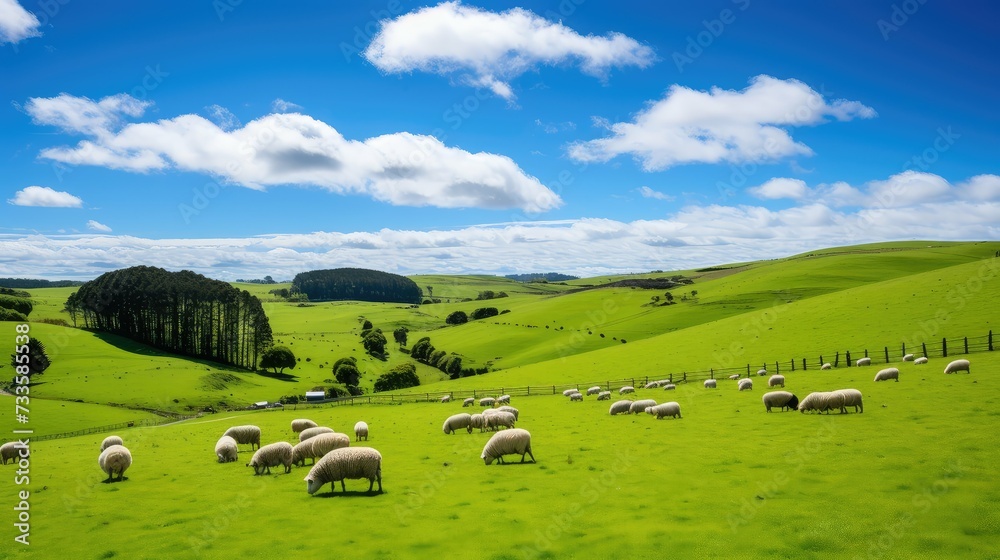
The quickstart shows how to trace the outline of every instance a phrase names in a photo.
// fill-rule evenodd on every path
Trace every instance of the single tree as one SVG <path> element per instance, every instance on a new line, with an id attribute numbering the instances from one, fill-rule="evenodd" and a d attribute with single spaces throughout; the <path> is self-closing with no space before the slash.
<path id="1" fill-rule="evenodd" d="M 266 369 L 271 369 L 275 373 L 283 373 L 284 368 L 294 369 L 296 365 L 296 358 L 289 348 L 282 346 L 273 346 L 262 353 L 261 358 L 260 367 Z"/>
<path id="2" fill-rule="evenodd" d="M 399 327 L 393 331 L 394 339 L 395 341 L 401 348 L 405 346 L 407 342 L 407 337 L 408 329 L 405 327 Z"/>
<path id="3" fill-rule="evenodd" d="M 353 362 L 345 361 L 335 369 L 334 376 L 337 381 L 349 387 L 358 385 L 361 374 Z"/>
<path id="4" fill-rule="evenodd" d="M 372 321 L 365 319 L 363 323 L 362 330 L 365 331 L 371 330 L 373 327 Z"/>
<path id="5" fill-rule="evenodd" d="M 446 319 L 446 324 L 456 325 L 463 324 L 468 322 L 468 315 L 463 311 L 453 311 Z"/>
<path id="6" fill-rule="evenodd" d="M 365 349 L 369 354 L 380 357 L 385 353 L 385 347 L 387 340 L 383 334 L 379 329 L 374 329 L 366 335 L 362 342 Z"/>
<path id="7" fill-rule="evenodd" d="M 427 288 L 426 289 L 428 294 L 428 297 L 433 298 L 433 287 L 429 285 L 425 287 Z"/>
<path id="8" fill-rule="evenodd" d="M 673 302 L 674 298 L 674 297 L 670 292 L 666 292 L 664 296 L 667 302 Z"/>
<path id="9" fill-rule="evenodd" d="M 17 366 L 28 366 L 28 377 L 43 373 L 49 367 L 51 362 L 46 352 L 44 345 L 38 338 L 31 337 L 25 345 L 18 345 L 16 349 L 21 350 L 21 346 L 27 346 L 27 352 L 17 352 L 11 355 L 11 365 L 17 374 Z"/>

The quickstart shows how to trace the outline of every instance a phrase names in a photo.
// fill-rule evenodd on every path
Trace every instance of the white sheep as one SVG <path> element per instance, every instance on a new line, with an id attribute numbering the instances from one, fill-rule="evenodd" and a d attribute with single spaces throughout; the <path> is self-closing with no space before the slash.
<path id="1" fill-rule="evenodd" d="M 577 393 L 580 391 L 576 388 L 570 388 L 572 389 L 567 389 L 562 392 L 563 396 L 569 397 L 570 396 L 575 393 Z"/>
<path id="2" fill-rule="evenodd" d="M 123 445 L 123 441 L 121 437 L 116 435 L 105 437 L 100 446 L 100 451 L 104 451 L 108 447 L 112 445 Z"/>
<path id="3" fill-rule="evenodd" d="M 293 446 L 291 460 L 293 465 L 298 466 L 304 466 L 307 458 L 313 459 L 312 464 L 315 464 L 315 458 L 312 454 L 312 439 L 303 441 Z"/>
<path id="4" fill-rule="evenodd" d="M 575 393 L 571 395 L 570 396 L 570 400 L 573 401 L 578 401 L 582 402 L 584 399 L 583 400 L 583 395 L 580 393 Z"/>
<path id="5" fill-rule="evenodd" d="M 308 419 L 295 419 L 291 421 L 291 428 L 294 433 L 299 433 L 306 429 L 316 427 L 319 425 L 315 422 Z"/>
<path id="6" fill-rule="evenodd" d="M 713 389 L 717 388 L 717 383 L 715 379 L 709 379 L 704 381 L 704 387 Z"/>
<path id="7" fill-rule="evenodd" d="M 843 399 L 840 403 L 840 409 L 843 414 L 847 412 L 846 407 L 851 406 L 855 407 L 855 412 L 863 413 L 863 400 L 862 393 L 855 389 L 842 389 L 833 392 L 834 395 Z"/>
<path id="8" fill-rule="evenodd" d="M 495 405 L 496 399 L 492 397 L 486 397 L 479 400 L 479 405 L 482 407 L 491 407 Z"/>
<path id="9" fill-rule="evenodd" d="M 648 411 L 658 420 L 666 416 L 674 418 L 681 418 L 681 412 L 679 403 L 670 401 L 672 402 L 663 403 L 652 407 Z"/>
<path id="10" fill-rule="evenodd" d="M 119 473 L 117 479 L 122 482 L 124 471 L 128 469 L 132 463 L 132 456 L 129 450 L 125 447 L 121 445 L 111 445 L 100 453 L 98 461 L 101 470 L 108 473 L 108 477 L 107 481 L 111 481 L 115 472 Z"/>
<path id="11" fill-rule="evenodd" d="M 470 397 L 463 400 L 463 407 L 474 406 L 475 402 L 475 398 L 474 397 Z"/>
<path id="12" fill-rule="evenodd" d="M 501 406 L 495 410 L 512 413 L 516 421 L 519 417 L 519 412 L 516 408 L 509 406 Z"/>
<path id="13" fill-rule="evenodd" d="M 658 388 L 659 386 L 659 381 L 653 381 L 646 384 L 645 383 L 644 389 L 649 389 Z"/>
<path id="14" fill-rule="evenodd" d="M 914 360 L 914 364 L 917 365 L 927 364 L 928 362 L 928 358 L 926 357 L 919 357 Z"/>
<path id="15" fill-rule="evenodd" d="M 902 361 L 914 361 L 915 357 L 913 353 L 908 353 L 903 356 Z"/>
<path id="16" fill-rule="evenodd" d="M 472 433 L 471 420 L 472 416 L 467 413 L 460 413 L 451 416 L 446 419 L 442 427 L 443 432 L 447 435 L 455 432 L 459 429 L 466 428 L 468 433 Z"/>
<path id="17" fill-rule="evenodd" d="M 619 389 L 619 394 L 633 393 L 635 390 L 633 386 L 624 386 Z"/>
<path id="18" fill-rule="evenodd" d="M 643 399 L 632 402 L 629 407 L 629 414 L 639 414 L 643 412 L 647 407 L 653 407 L 657 404 L 655 400 L 651 399 Z"/>
<path id="19" fill-rule="evenodd" d="M 799 405 L 799 401 L 795 395 L 786 391 L 774 391 L 763 394 L 762 401 L 765 406 L 767 412 L 771 412 L 771 407 L 780 407 L 783 411 L 786 407 L 792 410 L 796 410 Z"/>
<path id="20" fill-rule="evenodd" d="M 218 441 L 215 447 L 215 453 L 219 463 L 235 462 L 238 458 L 238 448 L 236 440 L 230 436 L 222 436 Z"/>
<path id="21" fill-rule="evenodd" d="M 368 440 L 369 428 L 366 422 L 362 421 L 358 421 L 354 426 L 354 430 L 356 437 L 356 441 L 361 441 L 362 437 L 366 441 Z"/>
<path id="22" fill-rule="evenodd" d="M 765 369 L 760 369 L 757 371 L 757 375 L 759 376 L 763 376 L 767 374 L 767 370 Z"/>
<path id="23" fill-rule="evenodd" d="M 270 474 L 270 467 L 280 465 L 284 465 L 286 474 L 291 472 L 292 462 L 292 445 L 287 442 L 277 442 L 259 447 L 246 466 L 254 468 L 255 476 L 263 473 Z"/>
<path id="24" fill-rule="evenodd" d="M 958 359 L 960 360 L 955 360 L 949 363 L 944 370 L 944 374 L 949 374 L 956 373 L 960 371 L 966 371 L 967 373 L 971 373 L 970 368 L 970 361 L 965 359 Z"/>
<path id="25" fill-rule="evenodd" d="M 469 433 L 471 433 L 473 428 L 479 428 L 481 433 L 486 430 L 487 424 L 487 415 L 481 414 L 475 414 L 470 416 L 470 423 L 468 429 Z"/>
<path id="26" fill-rule="evenodd" d="M 499 397 L 498 396 L 497 403 L 499 405 L 509 405 L 511 398 L 510 394 L 506 394 Z"/>
<path id="27" fill-rule="evenodd" d="M 579 395 L 583 395 L 577 390 L 571 390 L 568 394 L 564 395 L 572 399 L 573 399 L 574 396 Z"/>
<path id="28" fill-rule="evenodd" d="M 612 404 L 609 410 L 609 415 L 625 414 L 629 413 L 632 402 L 631 400 L 619 400 Z"/>
<path id="29" fill-rule="evenodd" d="M 600 392 L 599 392 L 596 400 L 600 401 L 605 400 L 610 400 L 611 398 L 611 392 L 609 391 L 602 391 Z"/>
<path id="30" fill-rule="evenodd" d="M 4 443 L 0 448 L 0 459 L 2 459 L 2 464 L 7 464 L 8 459 L 13 461 L 14 465 L 18 463 L 21 456 L 20 451 L 27 448 L 19 442 L 15 441 Z"/>
<path id="31" fill-rule="evenodd" d="M 334 450 L 328 453 L 312 467 L 309 473 L 304 479 L 307 483 L 307 492 L 311 495 L 328 482 L 332 483 L 334 491 L 336 481 L 341 481 L 342 491 L 346 492 L 345 479 L 366 479 L 370 481 L 369 493 L 377 480 L 379 487 L 378 493 L 382 493 L 381 470 L 382 455 L 376 450 L 368 447 L 348 447 Z"/>
<path id="32" fill-rule="evenodd" d="M 222 435 L 227 435 L 233 438 L 239 444 L 250 444 L 252 449 L 260 447 L 261 432 L 260 428 L 254 425 L 243 425 L 231 427 Z"/>
<path id="33" fill-rule="evenodd" d="M 310 455 L 314 458 L 321 457 L 333 450 L 336 449 L 350 446 L 350 439 L 347 434 L 339 433 L 323 433 L 307 441 L 310 442 Z"/>
<path id="34" fill-rule="evenodd" d="M 738 391 L 753 390 L 753 381 L 749 378 L 743 378 L 738 383 Z"/>
<path id="35" fill-rule="evenodd" d="M 663 385 L 664 390 L 674 390 L 676 389 L 676 385 L 671 383 L 666 383 L 668 384 Z"/>
<path id="36" fill-rule="evenodd" d="M 783 375 L 776 374 L 769 377 L 768 382 L 768 387 L 774 387 L 779 386 L 783 388 L 785 387 L 785 379 Z"/>
<path id="37" fill-rule="evenodd" d="M 499 411 L 496 414 L 492 414 L 486 417 L 486 427 L 493 431 L 497 431 L 502 426 L 506 428 L 513 428 L 516 421 L 512 413 Z"/>
<path id="38" fill-rule="evenodd" d="M 741 376 L 738 374 L 733 374 L 728 377 L 728 379 L 733 380 L 739 380 Z"/>
<path id="39" fill-rule="evenodd" d="M 303 430 L 299 435 L 299 442 L 305 441 L 311 438 L 324 433 L 332 433 L 336 432 L 331 428 L 327 427 L 314 427 Z"/>
<path id="40" fill-rule="evenodd" d="M 823 370 L 828 370 L 832 369 L 832 364 L 828 363 L 823 363 L 820 369 Z"/>
<path id="41" fill-rule="evenodd" d="M 536 462 L 531 449 L 530 434 L 527 430 L 516 428 L 499 432 L 493 435 L 484 447 L 481 456 L 486 465 L 490 465 L 495 459 L 504 464 L 503 455 L 521 454 L 521 464 L 525 461 L 525 454 L 530 456 L 533 463 Z"/>
<path id="42" fill-rule="evenodd" d="M 439 398 L 441 403 L 446 403 L 451 401 L 451 395 L 445 395 Z"/>
<path id="43" fill-rule="evenodd" d="M 860 367 L 861 366 L 870 366 L 871 364 L 871 358 L 869 357 L 863 357 L 865 358 L 861 358 L 856 361 L 856 366 Z"/>
<path id="44" fill-rule="evenodd" d="M 891 379 L 897 382 L 899 381 L 899 370 L 896 368 L 886 368 L 879 371 L 876 375 L 874 379 L 875 382 L 890 380 Z"/>
<path id="45" fill-rule="evenodd" d="M 830 394 L 827 392 L 812 392 L 800 401 L 797 409 L 802 413 L 815 410 L 820 411 L 826 410 L 825 406 L 827 397 Z"/>
<path id="46" fill-rule="evenodd" d="M 599 386 L 595 386 L 588 388 L 586 392 L 586 395 L 590 396 L 591 395 L 596 395 L 600 393 L 602 388 Z"/>

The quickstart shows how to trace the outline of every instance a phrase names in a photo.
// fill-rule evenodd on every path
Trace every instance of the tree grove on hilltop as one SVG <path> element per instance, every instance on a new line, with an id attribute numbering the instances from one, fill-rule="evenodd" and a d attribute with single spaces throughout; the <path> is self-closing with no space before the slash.
<path id="1" fill-rule="evenodd" d="M 343 300 L 350 300 L 376 302 L 420 303 L 421 290 L 415 282 L 403 276 L 374 270 L 353 268 L 316 270 L 297 274 L 293 280 L 292 286 L 308 296 L 310 301 Z"/>

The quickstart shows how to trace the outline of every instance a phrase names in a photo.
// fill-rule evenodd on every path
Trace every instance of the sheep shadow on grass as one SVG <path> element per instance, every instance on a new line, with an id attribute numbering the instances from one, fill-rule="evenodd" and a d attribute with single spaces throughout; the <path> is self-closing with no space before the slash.
<path id="1" fill-rule="evenodd" d="M 363 490 L 353 490 L 344 492 L 339 490 L 322 493 L 316 493 L 312 497 L 325 499 L 334 498 L 350 498 L 371 497 L 386 494 L 384 490 L 380 492 L 376 488 L 371 491 Z"/>
<path id="2" fill-rule="evenodd" d="M 129 480 L 129 477 L 123 477 L 120 479 L 117 477 L 112 477 L 114 478 L 105 479 L 100 482 L 103 484 L 110 484 L 123 482 Z"/>

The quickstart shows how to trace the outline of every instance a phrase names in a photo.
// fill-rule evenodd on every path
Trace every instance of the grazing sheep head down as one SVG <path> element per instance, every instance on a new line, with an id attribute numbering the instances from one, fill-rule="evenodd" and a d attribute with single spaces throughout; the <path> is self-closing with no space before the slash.
<path id="1" fill-rule="evenodd" d="M 323 484 L 319 484 L 313 479 L 307 476 L 305 480 L 307 483 L 307 492 L 311 495 L 315 493 Z"/>
<path id="2" fill-rule="evenodd" d="M 798 397 L 793 395 L 792 398 L 785 404 L 792 410 L 797 410 L 799 402 L 799 401 Z"/>

